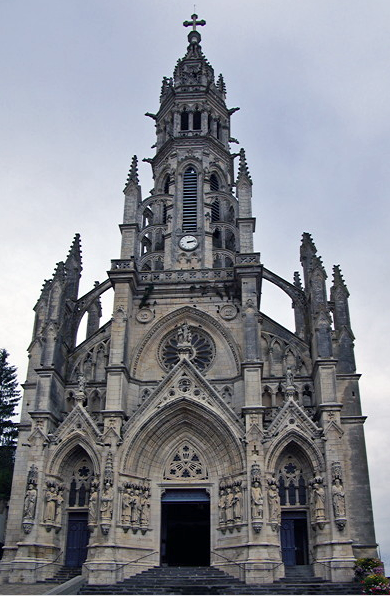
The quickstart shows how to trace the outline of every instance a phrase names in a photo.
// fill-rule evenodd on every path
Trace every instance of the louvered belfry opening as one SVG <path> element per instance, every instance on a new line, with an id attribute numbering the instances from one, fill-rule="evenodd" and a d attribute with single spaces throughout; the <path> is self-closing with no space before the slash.
<path id="1" fill-rule="evenodd" d="M 191 166 L 186 169 L 184 173 L 183 182 L 183 220 L 182 229 L 187 232 L 192 231 L 192 232 L 197 230 L 197 171 Z"/>

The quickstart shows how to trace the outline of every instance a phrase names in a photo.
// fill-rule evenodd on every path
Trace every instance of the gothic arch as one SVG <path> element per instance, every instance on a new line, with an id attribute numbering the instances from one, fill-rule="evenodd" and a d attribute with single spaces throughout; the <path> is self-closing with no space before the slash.
<path id="1" fill-rule="evenodd" d="M 203 329 L 216 339 L 215 332 L 217 331 L 222 341 L 229 346 L 232 363 L 235 369 L 231 376 L 240 374 L 240 356 L 238 347 L 230 332 L 215 319 L 207 313 L 198 311 L 195 307 L 183 307 L 171 313 L 158 321 L 145 336 L 135 350 L 131 365 L 132 376 L 137 377 L 138 371 L 143 354 L 148 351 L 147 347 L 152 343 L 158 345 L 164 336 L 177 325 L 187 319 Z M 227 353 L 224 357 L 228 357 Z"/>
<path id="2" fill-rule="evenodd" d="M 323 456 L 319 448 L 312 439 L 307 437 L 295 429 L 292 429 L 280 437 L 276 438 L 269 448 L 265 460 L 265 467 L 267 472 L 273 474 L 276 470 L 278 461 L 280 458 L 282 453 L 288 449 L 298 449 L 305 454 L 311 465 L 314 474 L 321 472 L 325 469 L 325 464 Z"/>
<path id="3" fill-rule="evenodd" d="M 120 472 L 141 477 L 153 477 L 162 480 L 162 475 L 170 455 L 182 442 L 188 441 L 201 452 L 211 475 L 220 476 L 240 473 L 244 468 L 244 454 L 239 438 L 225 421 L 216 413 L 202 404 L 196 403 L 189 399 L 181 399 L 167 404 L 159 409 L 128 437 L 124 440 L 124 450 L 120 466 Z"/>
<path id="4" fill-rule="evenodd" d="M 59 476 L 61 469 L 65 464 L 74 454 L 76 452 L 81 449 L 85 451 L 91 460 L 94 467 L 95 475 L 100 475 L 100 459 L 94 448 L 90 444 L 83 433 L 78 431 L 68 437 L 67 441 L 60 444 L 53 453 L 48 463 L 47 470 L 48 475 Z"/>

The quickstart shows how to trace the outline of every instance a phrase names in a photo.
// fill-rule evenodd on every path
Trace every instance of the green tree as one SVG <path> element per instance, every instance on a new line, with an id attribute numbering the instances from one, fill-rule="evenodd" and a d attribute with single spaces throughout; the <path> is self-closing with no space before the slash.
<path id="1" fill-rule="evenodd" d="M 7 361 L 9 355 L 5 349 L 0 349 L 0 463 L 0 499 L 8 500 L 10 496 L 17 434 L 18 434 L 17 425 L 12 419 L 15 414 L 15 409 L 20 398 L 20 393 L 18 386 L 16 371 L 16 367 L 9 364 Z"/>

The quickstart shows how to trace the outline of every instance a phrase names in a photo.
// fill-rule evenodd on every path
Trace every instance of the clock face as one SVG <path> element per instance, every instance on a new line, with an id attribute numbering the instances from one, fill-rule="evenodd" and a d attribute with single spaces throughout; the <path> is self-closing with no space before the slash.
<path id="1" fill-rule="evenodd" d="M 198 242 L 197 238 L 191 235 L 184 235 L 179 241 L 179 247 L 184 250 L 189 251 L 193 250 L 198 247 Z"/>

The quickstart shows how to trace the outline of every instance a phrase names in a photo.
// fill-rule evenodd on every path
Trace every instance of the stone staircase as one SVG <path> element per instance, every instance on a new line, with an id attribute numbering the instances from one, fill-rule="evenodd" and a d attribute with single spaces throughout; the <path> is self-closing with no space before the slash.
<path id="1" fill-rule="evenodd" d="M 306 569 L 296 571 L 296 568 L 289 570 L 286 577 L 271 584 L 249 585 L 213 567 L 159 567 L 148 570 L 116 584 L 112 585 L 85 585 L 80 589 L 79 594 L 84 595 L 101 595 L 122 594 L 153 595 L 166 594 L 189 595 L 196 594 L 233 595 L 246 594 L 259 595 L 305 594 L 334 595 L 361 594 L 360 585 L 352 583 L 332 583 L 312 576 L 312 569 L 308 565 Z"/>
<path id="2" fill-rule="evenodd" d="M 61 584 L 81 574 L 82 572 L 81 567 L 67 567 L 63 566 L 57 571 L 53 577 L 36 583 L 40 583 Z"/>

